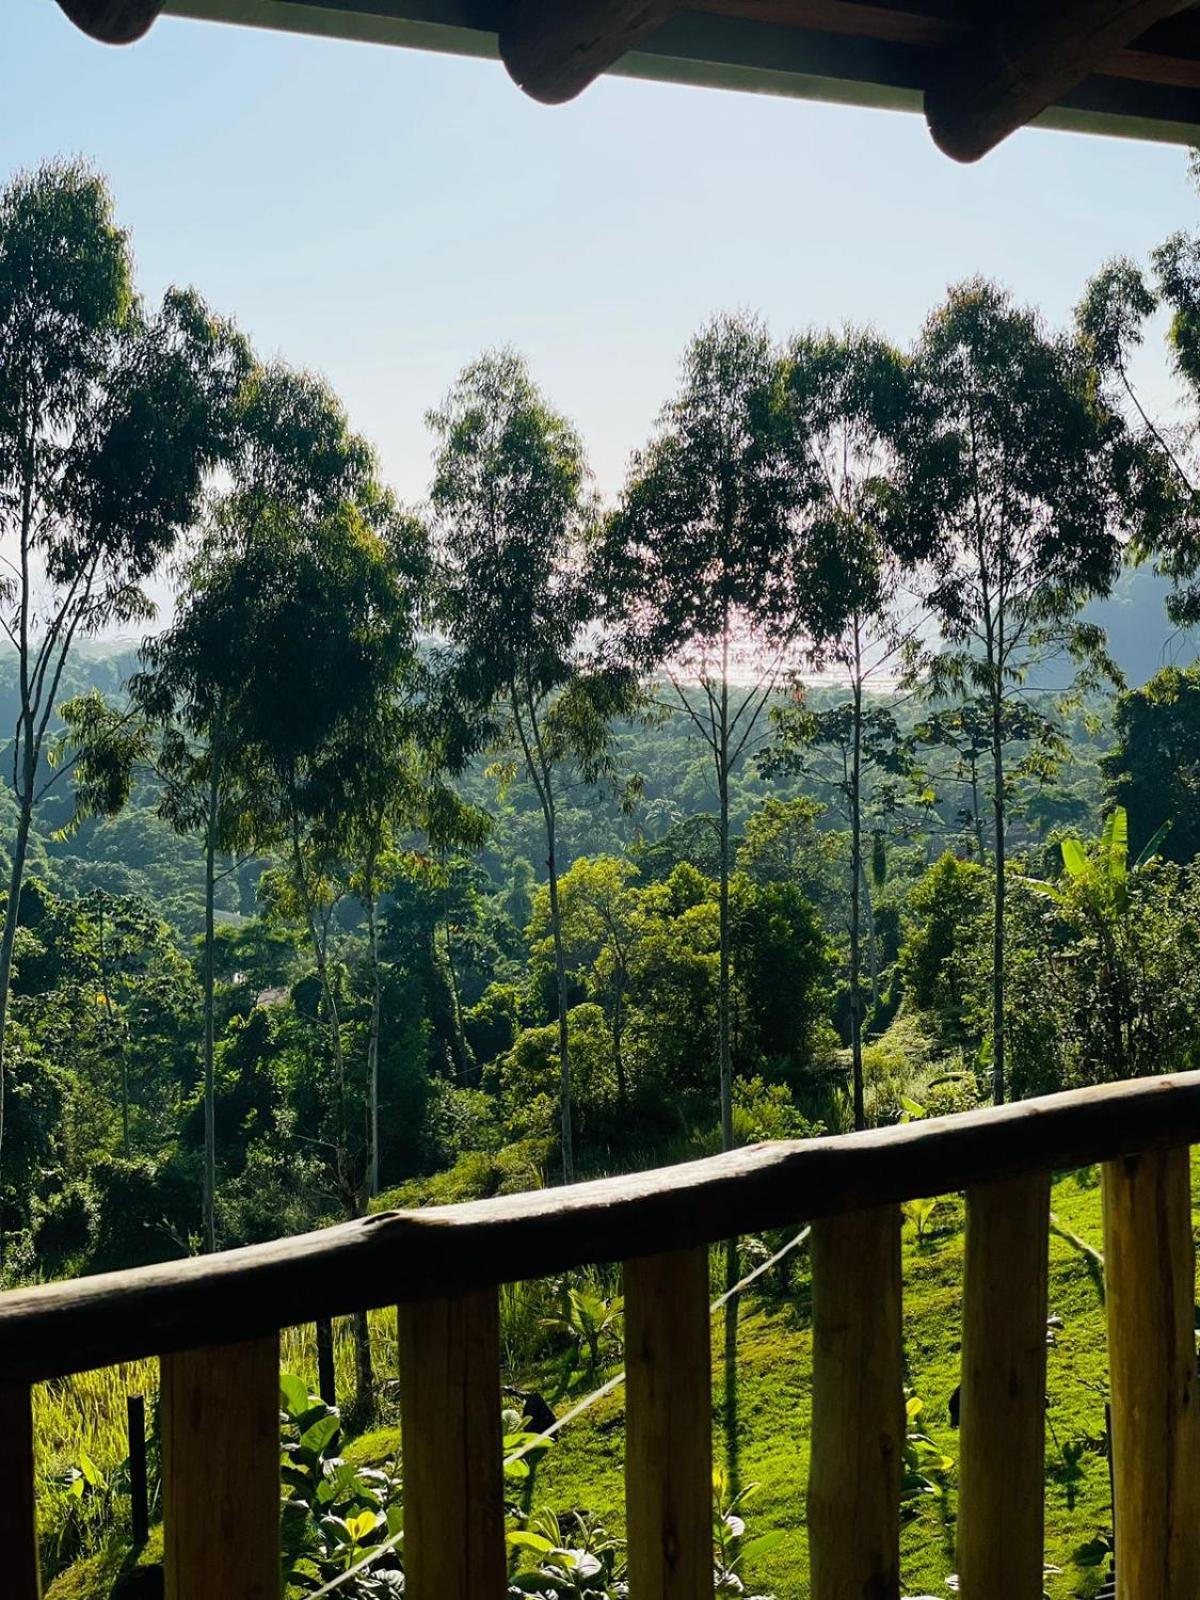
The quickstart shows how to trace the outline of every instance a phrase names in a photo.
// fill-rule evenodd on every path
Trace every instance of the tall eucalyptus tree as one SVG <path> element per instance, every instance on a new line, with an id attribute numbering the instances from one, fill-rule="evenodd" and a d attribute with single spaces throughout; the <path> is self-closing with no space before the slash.
<path id="1" fill-rule="evenodd" d="M 586 565 L 586 546 L 594 518 L 583 446 L 575 430 L 539 393 L 520 355 L 506 349 L 486 354 L 466 368 L 442 405 L 428 417 L 438 441 L 432 490 L 437 567 L 435 614 L 455 649 L 460 700 L 489 719 L 494 744 L 508 755 L 501 765 L 510 775 L 522 770 L 536 793 L 543 820 L 556 980 L 563 1181 L 572 1182 L 575 1169 L 568 1025 L 568 987 L 559 901 L 559 812 L 564 795 L 576 785 L 617 780 L 610 739 L 611 722 L 636 707 L 635 685 L 629 673 L 600 666 L 593 657 L 596 604 Z"/>
<path id="2" fill-rule="evenodd" d="M 1137 517 L 1138 446 L 1116 411 L 1105 402 L 1093 361 L 1077 341 L 1048 333 L 1035 313 L 1016 306 L 1006 292 L 981 279 L 955 287 L 926 323 L 913 354 L 911 398 L 900 440 L 900 481 L 894 532 L 908 555 L 928 561 L 928 602 L 941 634 L 923 662 L 929 691 L 984 702 L 988 720 L 993 849 L 992 1085 L 997 1104 L 1007 1093 L 1005 1049 L 1006 853 L 1012 779 L 1010 739 L 1014 711 L 1047 660 L 1066 655 L 1086 679 L 1110 671 L 1101 631 L 1078 616 L 1086 600 L 1108 593 L 1120 569 L 1123 545 Z M 1030 736 L 1052 759 L 1055 730 L 1052 716 L 1039 714 L 1040 729 Z"/>
<path id="3" fill-rule="evenodd" d="M 849 995 L 854 1127 L 865 1127 L 863 1069 L 862 918 L 864 889 L 864 801 L 878 773 L 900 774 L 908 764 L 893 709 L 868 697 L 891 687 L 918 627 L 919 611 L 902 591 L 903 564 L 888 535 L 890 505 L 896 493 L 896 437 L 906 415 L 907 365 L 898 351 L 874 335 L 853 330 L 845 334 L 807 334 L 792 341 L 786 360 L 786 390 L 791 439 L 808 492 L 795 558 L 794 603 L 809 666 L 833 673 L 850 688 L 848 703 L 817 711 L 802 692 L 772 715 L 777 739 L 763 763 L 768 770 L 799 770 L 815 761 L 843 801 L 850 834 Z"/>
<path id="4" fill-rule="evenodd" d="M 247 346 L 230 326 L 217 320 L 192 291 L 170 289 L 158 309 L 147 308 L 135 293 L 130 241 L 114 220 L 112 200 L 104 181 L 80 162 L 49 164 L 14 178 L 0 196 L 0 542 L 5 572 L 0 587 L 0 626 L 17 655 L 18 709 L 10 750 L 18 826 L 9 851 L 7 908 L 0 943 L 0 1143 L 4 1132 L 5 1042 L 14 948 L 34 808 L 47 788 L 46 743 L 66 665 L 78 641 L 110 626 L 146 622 L 155 611 L 145 586 L 197 514 L 208 473 L 232 454 L 238 400 L 249 364 Z"/>
<path id="5" fill-rule="evenodd" d="M 803 481 L 791 443 L 783 366 L 764 326 L 752 317 L 728 316 L 712 321 L 695 338 L 684 355 L 679 392 L 662 410 L 652 441 L 634 459 L 620 505 L 608 521 L 596 563 L 607 597 L 607 617 L 615 648 L 643 675 L 657 679 L 666 697 L 690 722 L 708 751 L 718 801 L 719 951 L 717 1060 L 722 1141 L 727 1149 L 733 1142 L 730 913 L 730 785 L 736 769 L 755 748 L 769 700 L 794 656 L 798 623 L 793 594 L 795 520 Z"/>

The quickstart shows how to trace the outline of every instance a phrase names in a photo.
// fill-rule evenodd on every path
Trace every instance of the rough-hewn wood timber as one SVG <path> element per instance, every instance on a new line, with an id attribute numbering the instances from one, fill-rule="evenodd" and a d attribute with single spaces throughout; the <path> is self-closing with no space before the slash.
<path id="1" fill-rule="evenodd" d="M 958 1572 L 962 1600 L 985 1600 L 996 1594 L 1008 1600 L 1041 1600 L 1044 1589 L 1045 1407 L 1050 1173 L 968 1189 L 963 1300 L 963 1330 L 958 1519 Z"/>
<path id="2" fill-rule="evenodd" d="M 452 1299 L 402 1304 L 397 1318 L 401 1403 L 406 1592 L 415 1600 L 503 1600 L 507 1593 L 503 1496 L 498 1295 L 494 1287 Z"/>
<path id="3" fill-rule="evenodd" d="M 903 1389 L 901 1223 L 899 1207 L 885 1206 L 827 1219 L 814 1225 L 811 1240 L 813 1315 L 812 1444 L 807 1502 L 812 1600 L 898 1600 L 900 1589 L 900 1495 L 905 1422 Z"/>
<path id="4" fill-rule="evenodd" d="M 74 23 L 94 38 L 108 44 L 128 44 L 142 37 L 164 8 L 165 0 L 58 0 L 60 7 Z"/>
<path id="5" fill-rule="evenodd" d="M 11 1382 L 31 1381 L 144 1356 L 245 1337 L 404 1299 L 432 1298 L 597 1261 L 618 1261 L 695 1246 L 726 1237 L 1050 1170 L 1063 1170 L 1184 1142 L 1200 1143 L 1200 1072 L 1080 1090 L 1007 1106 L 846 1136 L 750 1147 L 696 1162 L 594 1182 L 425 1211 L 382 1213 L 321 1231 L 218 1254 L 0 1294 L 0 1369 Z"/>
<path id="6" fill-rule="evenodd" d="M 701 1248 L 627 1262 L 624 1269 L 625 1350 L 627 1379 L 626 1494 L 630 1593 L 639 1600 L 713 1600 L 711 1335 L 708 1250 Z"/>
<path id="7" fill-rule="evenodd" d="M 4 1509 L 0 1525 L 4 1533 L 4 1594 L 7 1600 L 41 1600 L 39 1553 L 35 1504 L 35 1462 L 30 1388 L 26 1385 L 0 1386 L 0 1504 Z"/>
<path id="8" fill-rule="evenodd" d="M 1183 1146 L 1108 1163 L 1103 1173 L 1106 1296 L 1112 1412 L 1115 1538 L 1119 1600 L 1171 1600 L 1200 1594 L 1200 1386 L 1197 1381 L 1194 1315 L 1196 1270 L 1191 1207 L 1190 1151 Z"/>
<path id="9" fill-rule="evenodd" d="M 978 8 L 978 25 L 969 32 L 962 45 L 942 55 L 925 95 L 926 118 L 937 145 L 960 162 L 980 159 L 1011 133 L 1052 106 L 1061 96 L 1091 74 L 1104 69 L 1109 60 L 1155 24 L 1180 9 L 1179 0 L 1061 0 L 1053 5 L 1025 2 L 1019 5 Z"/>
<path id="10" fill-rule="evenodd" d="M 536 100 L 546 104 L 562 103 L 575 97 L 620 58 L 641 43 L 678 8 L 678 0 L 515 0 L 498 33 L 501 57 L 514 81 Z"/>
<path id="11" fill-rule="evenodd" d="M 279 1479 L 280 1436 L 279 1339 L 274 1336 L 172 1355 L 162 1360 L 162 1458 L 165 1600 L 278 1600 L 280 1589 Z"/>

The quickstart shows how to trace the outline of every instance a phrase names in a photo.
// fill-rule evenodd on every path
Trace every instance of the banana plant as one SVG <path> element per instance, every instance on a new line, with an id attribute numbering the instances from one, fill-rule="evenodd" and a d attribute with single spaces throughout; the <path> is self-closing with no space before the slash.
<path id="1" fill-rule="evenodd" d="M 1130 866 L 1128 859 L 1128 819 L 1125 807 L 1117 806 L 1106 817 L 1098 842 L 1090 852 L 1075 836 L 1063 839 L 1060 846 L 1066 886 L 1030 877 L 1019 880 L 1029 888 L 1063 905 L 1074 899 L 1081 902 L 1090 910 L 1104 917 L 1122 916 L 1129 908 L 1129 880 L 1156 858 L 1158 847 L 1170 827 L 1169 820 L 1156 832 Z"/>

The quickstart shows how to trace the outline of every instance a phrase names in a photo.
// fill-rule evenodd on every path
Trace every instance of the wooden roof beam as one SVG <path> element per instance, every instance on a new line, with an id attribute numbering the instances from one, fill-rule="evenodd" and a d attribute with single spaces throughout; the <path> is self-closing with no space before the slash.
<path id="1" fill-rule="evenodd" d="M 975 23 L 961 44 L 947 51 L 936 66 L 925 96 L 926 117 L 934 140 L 945 153 L 962 162 L 976 161 L 1090 75 L 1096 73 L 1154 24 L 1182 9 L 1179 0 L 1045 0 L 1037 5 L 1027 0 L 1019 5 L 996 4 L 975 7 Z"/>
<path id="2" fill-rule="evenodd" d="M 164 7 L 166 0 L 58 0 L 60 7 L 74 23 L 93 38 L 109 44 L 126 44 L 142 38 Z"/>
<path id="3" fill-rule="evenodd" d="M 574 98 L 617 61 L 657 29 L 678 8 L 679 0 L 513 0 L 507 19 L 499 30 L 500 53 L 513 80 L 536 100 L 546 104 L 559 104 Z"/>

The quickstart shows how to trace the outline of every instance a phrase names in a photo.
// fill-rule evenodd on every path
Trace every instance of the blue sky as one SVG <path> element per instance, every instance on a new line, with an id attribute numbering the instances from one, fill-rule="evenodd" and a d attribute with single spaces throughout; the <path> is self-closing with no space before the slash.
<path id="1" fill-rule="evenodd" d="M 0 110 L 0 171 L 59 154 L 85 154 L 109 175 L 147 293 L 188 280 L 250 332 L 260 350 L 324 371 L 380 452 L 387 474 L 405 500 L 419 500 L 428 480 L 429 443 L 422 420 L 464 363 L 486 345 L 509 341 L 525 351 L 548 394 L 583 430 L 602 489 L 612 493 L 671 385 L 682 344 L 710 313 L 731 306 L 758 309 L 779 334 L 810 324 L 871 323 L 897 340 L 908 340 L 949 281 L 983 270 L 1058 320 L 1066 317 L 1089 273 L 1113 252 L 1142 255 L 1168 232 L 1200 220 L 1180 150 L 1086 136 L 1025 131 L 976 168 L 960 169 L 938 154 L 918 117 L 609 79 L 566 108 L 544 109 L 525 99 L 496 64 L 163 19 L 139 46 L 109 51 L 76 34 L 51 0 L 4 0 L 0 40 L 6 71 Z M 1161 360 L 1144 364 L 1154 387 Z"/>

